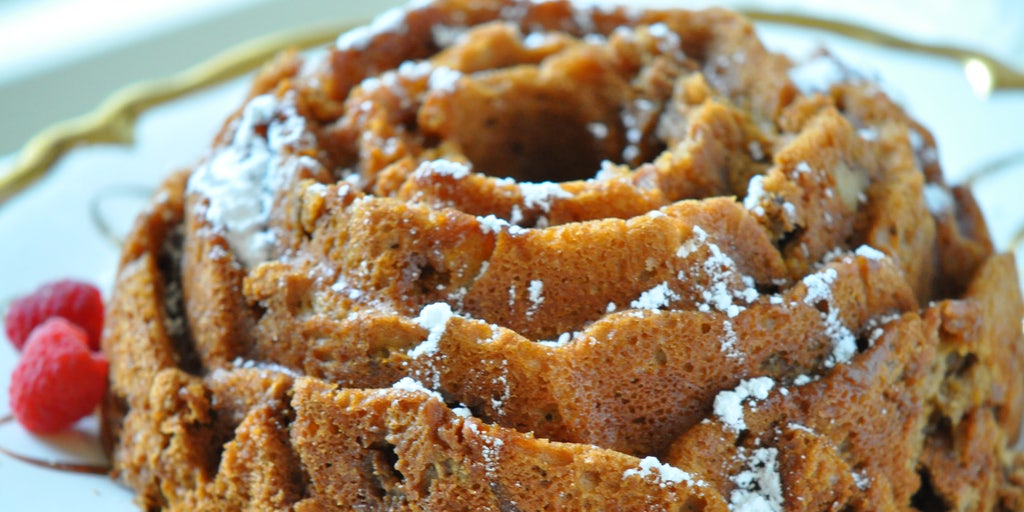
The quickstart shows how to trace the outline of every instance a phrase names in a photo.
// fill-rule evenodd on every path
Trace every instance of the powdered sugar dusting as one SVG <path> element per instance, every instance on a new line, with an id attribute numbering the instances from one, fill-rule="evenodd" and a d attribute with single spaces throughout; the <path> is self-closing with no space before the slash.
<path id="1" fill-rule="evenodd" d="M 233 360 L 231 364 L 234 368 L 238 369 L 257 370 L 284 374 L 293 377 L 297 378 L 301 376 L 299 373 L 292 369 L 275 363 L 263 361 L 255 361 L 238 357 Z"/>
<path id="2" fill-rule="evenodd" d="M 403 62 L 395 69 L 385 71 L 378 75 L 368 77 L 360 82 L 359 87 L 365 92 L 371 92 L 381 88 L 386 88 L 403 98 L 407 93 L 403 81 L 415 82 L 431 76 L 436 70 L 432 63 L 428 61 L 417 61 L 409 60 Z M 368 100 L 360 104 L 360 109 L 364 111 L 370 110 L 374 104 Z M 407 102 L 409 98 L 404 98 Z"/>
<path id="3" fill-rule="evenodd" d="M 804 300 L 805 305 L 815 306 L 823 301 L 827 304 L 827 311 L 820 314 L 825 325 L 825 333 L 831 340 L 833 345 L 832 352 L 824 361 L 825 367 L 832 368 L 837 364 L 849 362 L 857 352 L 856 338 L 852 332 L 844 325 L 839 317 L 839 311 L 834 303 L 831 285 L 836 281 L 838 274 L 834 268 L 830 268 L 804 277 L 803 282 L 807 290 Z"/>
<path id="4" fill-rule="evenodd" d="M 749 154 L 753 160 L 758 161 L 764 160 L 766 155 L 764 149 L 759 141 L 755 140 L 749 141 L 747 146 Z"/>
<path id="5" fill-rule="evenodd" d="M 878 340 L 884 335 L 886 331 L 885 326 L 888 324 L 901 318 L 900 313 L 892 313 L 869 319 L 866 326 L 867 333 L 867 343 L 868 347 L 873 347 Z"/>
<path id="6" fill-rule="evenodd" d="M 510 224 L 515 225 L 519 225 L 523 220 L 523 214 L 522 210 L 518 204 L 512 206 L 509 217 Z"/>
<path id="7" fill-rule="evenodd" d="M 593 137 L 600 140 L 604 140 L 608 135 L 608 129 L 607 125 L 601 122 L 591 122 L 586 125 L 586 127 Z"/>
<path id="8" fill-rule="evenodd" d="M 407 31 L 406 18 L 408 11 L 416 8 L 425 2 L 412 2 L 408 6 L 389 9 L 375 18 L 370 25 L 357 27 L 341 34 L 336 41 L 336 46 L 341 50 L 352 50 L 361 51 L 366 50 L 374 37 L 386 33 L 403 34 Z"/>
<path id="9" fill-rule="evenodd" d="M 555 34 L 550 32 L 531 32 L 522 39 L 522 44 L 525 49 L 538 49 L 553 41 L 557 38 Z"/>
<path id="10" fill-rule="evenodd" d="M 885 254 L 882 252 L 868 245 L 861 245 L 855 250 L 855 254 L 864 258 L 872 260 L 880 260 L 885 258 Z"/>
<path id="11" fill-rule="evenodd" d="M 690 273 L 707 276 L 708 284 L 702 288 L 696 287 L 701 294 L 702 302 L 698 303 L 698 310 L 706 312 L 712 309 L 725 313 L 730 319 L 740 314 L 747 307 L 735 303 L 734 298 L 750 304 L 757 300 L 759 294 L 751 277 L 742 274 L 737 270 L 734 260 L 722 251 L 718 245 L 709 241 L 707 233 L 698 226 L 694 226 L 691 237 L 679 247 L 676 253 L 677 257 L 686 258 L 704 246 L 709 253 L 703 261 L 693 267 Z M 691 278 L 686 271 L 680 271 L 677 277 L 681 281 Z M 737 278 L 742 285 L 742 288 L 730 286 Z"/>
<path id="12" fill-rule="evenodd" d="M 737 486 L 730 494 L 729 510 L 733 512 L 782 512 L 784 501 L 781 479 L 778 468 L 778 449 L 773 447 L 755 448 L 749 456 L 740 456 L 746 467 L 738 474 L 729 478 Z"/>
<path id="13" fill-rule="evenodd" d="M 497 473 L 499 463 L 500 463 L 501 450 L 504 445 L 504 441 L 497 437 L 485 435 L 480 429 L 477 421 L 472 419 L 465 422 L 465 427 L 479 437 L 481 442 L 481 454 L 485 468 L 485 475 L 489 476 Z"/>
<path id="14" fill-rule="evenodd" d="M 471 169 L 469 165 L 459 162 L 443 159 L 427 161 L 422 162 L 417 168 L 413 175 L 417 178 L 423 178 L 431 175 L 448 177 L 454 180 L 460 180 L 469 176 Z"/>
<path id="15" fill-rule="evenodd" d="M 872 142 L 877 140 L 879 136 L 879 132 L 877 128 L 873 127 L 865 127 L 857 130 L 858 136 L 865 141 Z"/>
<path id="16" fill-rule="evenodd" d="M 579 332 L 568 333 L 570 332 L 562 332 L 556 340 L 541 340 L 537 342 L 538 344 L 554 348 L 559 348 L 564 346 L 568 344 L 571 340 L 580 335 Z"/>
<path id="17" fill-rule="evenodd" d="M 856 471 L 852 471 L 851 475 L 857 488 L 863 491 L 869 488 L 871 484 L 871 478 L 864 472 Z"/>
<path id="18" fill-rule="evenodd" d="M 630 307 L 636 309 L 641 309 L 656 310 L 668 307 L 673 300 L 679 300 L 680 296 L 670 288 L 668 282 L 664 282 L 642 293 L 639 298 L 631 302 Z"/>
<path id="19" fill-rule="evenodd" d="M 460 43 L 465 37 L 468 31 L 468 27 L 455 25 L 454 26 L 438 24 L 431 27 L 431 32 L 434 43 L 441 48 L 447 48 Z"/>
<path id="20" fill-rule="evenodd" d="M 623 174 L 619 167 L 614 163 L 608 160 L 602 160 L 600 164 L 600 168 L 593 179 L 599 181 L 612 179 Z"/>
<path id="21" fill-rule="evenodd" d="M 351 300 L 356 301 L 363 297 L 364 292 L 352 286 L 343 276 L 340 276 L 331 286 L 331 290 L 347 297 Z"/>
<path id="22" fill-rule="evenodd" d="M 472 413 L 470 409 L 461 403 L 459 406 L 451 409 L 453 414 L 459 417 L 464 418 L 472 418 Z"/>
<path id="23" fill-rule="evenodd" d="M 727 426 L 736 431 L 741 431 L 747 428 L 744 419 L 743 402 L 749 400 L 764 400 L 775 384 L 773 379 L 769 377 L 759 377 L 747 380 L 743 380 L 734 390 L 721 391 L 715 398 L 713 409 L 714 414 Z"/>
<path id="24" fill-rule="evenodd" d="M 763 181 L 764 177 L 761 175 L 755 175 L 749 180 L 747 193 L 743 201 L 744 207 L 756 215 L 761 216 L 765 216 L 765 210 L 761 204 L 765 197 L 765 192 L 763 186 Z"/>
<path id="25" fill-rule="evenodd" d="M 797 65 L 790 69 L 789 75 L 795 86 L 804 94 L 828 91 L 832 85 L 840 83 L 847 80 L 850 72 L 833 57 L 828 55 L 821 55 L 809 59 Z"/>
<path id="26" fill-rule="evenodd" d="M 933 183 L 926 183 L 923 189 L 923 195 L 927 209 L 933 216 L 939 216 L 954 210 L 955 206 L 955 202 L 949 191 L 943 186 Z"/>
<path id="27" fill-rule="evenodd" d="M 793 381 L 793 385 L 798 386 L 802 386 L 814 381 L 815 379 L 814 377 L 802 374 L 795 377 Z"/>
<path id="28" fill-rule="evenodd" d="M 428 88 L 432 91 L 451 92 L 455 90 L 458 80 L 462 77 L 462 73 L 456 70 L 451 69 L 447 67 L 442 66 L 436 68 L 432 71 L 428 80 Z"/>
<path id="29" fill-rule="evenodd" d="M 504 416 L 504 404 L 512 397 L 512 392 L 509 380 L 509 367 L 507 359 L 503 359 L 500 364 L 501 368 L 501 373 L 491 379 L 492 384 L 502 389 L 502 394 L 498 397 L 491 397 L 490 402 L 492 408 L 498 416 Z"/>
<path id="30" fill-rule="evenodd" d="M 649 25 L 647 28 L 649 34 L 658 40 L 657 45 L 659 51 L 664 54 L 673 56 L 680 61 L 685 59 L 685 55 L 682 51 L 682 46 L 681 39 L 677 33 L 672 30 L 664 23 L 659 22 Z"/>
<path id="31" fill-rule="evenodd" d="M 821 272 L 808 275 L 804 277 L 803 282 L 807 289 L 804 302 L 809 305 L 814 305 L 821 300 L 832 301 L 831 285 L 836 281 L 838 275 L 835 269 L 830 268 Z"/>
<path id="32" fill-rule="evenodd" d="M 548 181 L 544 182 L 522 182 L 518 184 L 523 197 L 523 205 L 527 208 L 537 208 L 544 212 L 549 212 L 554 199 L 567 199 L 573 197 L 570 193 L 564 190 L 561 186 L 553 182 Z"/>
<path id="33" fill-rule="evenodd" d="M 443 401 L 443 397 L 438 392 L 428 389 L 420 382 L 410 377 L 406 376 L 396 382 L 391 386 L 393 389 L 416 393 L 421 393 L 437 399 Z"/>
<path id="34" fill-rule="evenodd" d="M 685 482 L 689 486 L 707 486 L 705 482 L 695 479 L 691 474 L 669 464 L 660 462 L 656 457 L 649 456 L 642 459 L 636 468 L 630 468 L 624 471 L 623 478 L 627 478 L 633 476 L 637 476 L 641 478 L 653 478 L 658 485 L 663 488 L 669 485 L 677 484 Z"/>
<path id="35" fill-rule="evenodd" d="M 439 340 L 446 330 L 447 323 L 453 315 L 451 307 L 447 303 L 439 302 L 424 306 L 417 317 L 413 319 L 414 323 L 429 331 L 427 339 L 408 352 L 408 357 L 415 358 L 425 355 L 429 355 L 437 352 Z"/>
<path id="36" fill-rule="evenodd" d="M 680 258 L 684 258 L 689 256 L 704 244 L 707 240 L 707 234 L 703 229 L 698 226 L 693 226 L 690 238 L 680 246 L 675 255 Z"/>
<path id="37" fill-rule="evenodd" d="M 509 226 L 508 222 L 492 214 L 482 217 L 478 216 L 477 220 L 480 225 L 481 231 L 485 234 L 497 233 Z"/>
<path id="38" fill-rule="evenodd" d="M 205 196 L 209 201 L 205 217 L 216 229 L 221 229 L 228 243 L 240 261 L 248 267 L 252 267 L 268 259 L 277 241 L 276 235 L 268 227 L 276 193 L 285 187 L 300 167 L 315 168 L 321 164 L 309 157 L 284 154 L 288 147 L 299 149 L 313 145 L 313 136 L 306 129 L 305 119 L 296 112 L 294 92 L 290 92 L 279 100 L 272 93 L 254 97 L 246 104 L 235 126 L 235 132 L 230 144 L 220 149 L 208 160 L 197 168 L 189 180 L 187 191 Z M 258 129 L 264 127 L 266 136 L 261 135 Z"/>
<path id="39" fill-rule="evenodd" d="M 481 231 L 485 234 L 496 233 L 506 230 L 509 234 L 514 235 L 525 233 L 527 230 L 519 226 L 511 224 L 507 221 L 492 214 L 482 217 L 476 217 L 478 222 L 479 222 Z"/>
<path id="40" fill-rule="evenodd" d="M 743 353 L 736 348 L 736 344 L 738 340 L 737 335 L 733 327 L 732 322 L 725 320 L 722 324 L 724 332 L 720 347 L 721 351 L 725 353 L 727 358 L 743 358 Z"/>
<path id="41" fill-rule="evenodd" d="M 803 425 L 794 422 L 790 422 L 786 427 L 792 430 L 797 430 L 812 434 L 817 435 L 813 430 Z"/>
<path id="42" fill-rule="evenodd" d="M 530 304 L 529 308 L 527 309 L 526 316 L 531 317 L 535 314 L 544 301 L 543 291 L 544 283 L 540 280 L 531 280 L 528 289 Z"/>

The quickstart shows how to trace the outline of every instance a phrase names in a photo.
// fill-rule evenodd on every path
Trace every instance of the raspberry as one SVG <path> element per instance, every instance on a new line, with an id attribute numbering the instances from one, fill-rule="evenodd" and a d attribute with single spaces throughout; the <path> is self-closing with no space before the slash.
<path id="1" fill-rule="evenodd" d="M 5 320 L 5 328 L 7 336 L 17 349 L 21 350 L 33 329 L 47 319 L 53 317 L 62 317 L 84 329 L 88 335 L 89 347 L 93 350 L 98 350 L 103 323 L 104 308 L 100 292 L 96 287 L 88 283 L 66 279 L 44 285 L 31 294 L 17 299 L 10 304 Z"/>
<path id="2" fill-rule="evenodd" d="M 11 407 L 15 417 L 29 431 L 40 434 L 54 433 L 69 427 L 78 420 L 92 412 L 104 396 L 107 380 L 108 362 L 103 356 L 90 351 L 85 331 L 64 319 L 58 317 L 47 320 L 33 331 L 25 344 L 21 359 L 12 374 L 9 395 Z"/>

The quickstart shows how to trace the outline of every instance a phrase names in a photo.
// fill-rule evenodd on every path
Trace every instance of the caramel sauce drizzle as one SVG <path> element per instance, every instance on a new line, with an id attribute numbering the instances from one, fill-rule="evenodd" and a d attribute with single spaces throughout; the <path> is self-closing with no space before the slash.
<path id="1" fill-rule="evenodd" d="M 90 199 L 88 208 L 91 221 L 101 237 L 119 249 L 124 244 L 123 233 L 118 233 L 108 220 L 102 209 L 104 201 L 112 199 L 136 198 L 146 202 L 154 190 L 149 187 L 130 185 L 122 185 L 108 188 L 99 191 Z"/>
<path id="2" fill-rule="evenodd" d="M 0 446 L 0 453 L 7 456 L 22 462 L 49 469 L 79 474 L 108 475 L 113 468 L 108 464 L 89 464 L 49 461 L 23 455 L 12 451 L 5 447 Z M 14 421 L 14 416 L 9 414 L 0 418 L 0 425 L 6 424 Z"/>

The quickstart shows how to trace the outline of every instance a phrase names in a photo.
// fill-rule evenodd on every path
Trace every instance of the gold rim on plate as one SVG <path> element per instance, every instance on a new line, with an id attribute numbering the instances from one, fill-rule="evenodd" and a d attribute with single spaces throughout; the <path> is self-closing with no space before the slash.
<path id="1" fill-rule="evenodd" d="M 12 167 L 0 177 L 0 206 L 27 186 L 47 173 L 56 161 L 73 147 L 88 144 L 111 143 L 131 144 L 137 117 L 150 108 L 225 81 L 256 69 L 277 53 L 288 48 L 303 49 L 326 43 L 357 23 L 332 22 L 277 33 L 244 43 L 182 72 L 166 78 L 141 82 L 121 88 L 90 113 L 55 124 L 37 134 L 20 151 Z M 1024 74 L 987 55 L 955 47 L 917 43 L 861 26 L 801 15 L 754 10 L 740 10 L 753 20 L 823 30 L 877 45 L 953 59 L 962 63 L 967 78 L 976 94 L 983 97 L 997 90 L 1024 88 Z"/>
<path id="2" fill-rule="evenodd" d="M 843 36 L 880 46 L 951 59 L 960 63 L 973 92 L 979 97 L 986 98 L 995 91 L 1014 89 L 1024 89 L 1024 73 L 989 55 L 955 46 L 926 44 L 904 39 L 887 33 L 862 26 L 838 21 L 787 13 L 756 10 L 740 10 L 746 15 L 754 20 L 822 30 Z"/>

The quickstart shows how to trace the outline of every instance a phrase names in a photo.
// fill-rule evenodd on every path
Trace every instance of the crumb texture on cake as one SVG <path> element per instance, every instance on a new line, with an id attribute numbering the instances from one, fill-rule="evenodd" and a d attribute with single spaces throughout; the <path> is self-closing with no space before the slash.
<path id="1" fill-rule="evenodd" d="M 648 10 L 586 6 L 561 1 L 441 0 L 413 3 L 343 35 L 324 53 L 282 55 L 263 69 L 200 163 L 167 179 L 126 240 L 102 342 L 112 369 L 103 410 L 103 437 L 118 479 L 134 490 L 146 510 L 337 510 L 1024 511 L 1024 456 L 1015 451 L 1024 405 L 1023 309 L 1013 258 L 994 251 L 978 207 L 967 190 L 944 183 L 933 138 L 875 85 L 825 54 L 803 63 L 765 50 L 748 20 L 726 10 Z"/>

